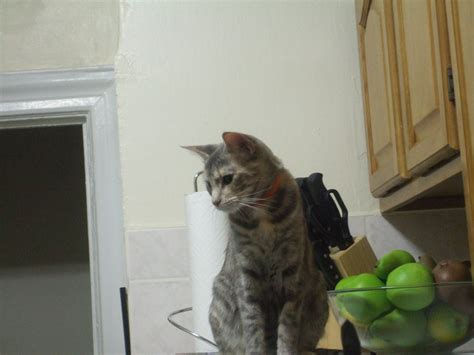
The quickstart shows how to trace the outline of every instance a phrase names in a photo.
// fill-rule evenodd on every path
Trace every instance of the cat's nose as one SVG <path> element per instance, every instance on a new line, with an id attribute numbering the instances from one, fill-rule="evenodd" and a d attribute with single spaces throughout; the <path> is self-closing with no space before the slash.
<path id="1" fill-rule="evenodd" d="M 217 207 L 220 205 L 221 201 L 221 199 L 215 199 L 211 201 L 213 202 L 212 203 Z"/>

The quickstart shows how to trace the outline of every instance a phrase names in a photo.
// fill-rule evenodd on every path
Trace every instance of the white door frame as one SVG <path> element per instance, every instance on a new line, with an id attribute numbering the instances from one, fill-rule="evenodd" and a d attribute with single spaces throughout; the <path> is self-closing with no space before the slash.
<path id="1" fill-rule="evenodd" d="M 127 285 L 125 262 L 120 161 L 119 150 L 117 113 L 114 72 L 112 67 L 99 67 L 89 69 L 8 73 L 0 74 L 0 129 L 66 125 L 81 125 L 83 129 L 84 151 L 88 216 L 89 252 L 91 276 L 93 333 L 95 354 L 119 354 L 125 351 L 119 288 Z"/>

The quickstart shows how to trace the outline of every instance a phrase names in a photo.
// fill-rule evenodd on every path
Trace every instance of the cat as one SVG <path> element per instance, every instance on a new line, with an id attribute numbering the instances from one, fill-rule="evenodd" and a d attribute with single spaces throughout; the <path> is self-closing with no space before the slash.
<path id="1" fill-rule="evenodd" d="M 224 143 L 183 147 L 198 154 L 205 161 L 204 176 L 207 189 L 216 208 L 228 214 L 231 232 L 225 254 L 225 261 L 213 284 L 213 297 L 209 312 L 209 320 L 215 341 L 220 352 L 234 354 L 294 354 L 315 351 L 316 345 L 323 334 L 328 315 L 328 306 L 325 281 L 313 258 L 313 251 L 307 235 L 299 189 L 294 179 L 281 162 L 263 142 L 252 136 L 234 132 L 225 132 L 222 136 Z"/>

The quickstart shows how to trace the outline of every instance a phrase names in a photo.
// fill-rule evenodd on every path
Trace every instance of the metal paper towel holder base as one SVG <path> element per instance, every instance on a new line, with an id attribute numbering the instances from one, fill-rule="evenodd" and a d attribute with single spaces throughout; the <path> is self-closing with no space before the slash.
<path id="1" fill-rule="evenodd" d="M 167 318 L 169 322 L 170 323 L 175 327 L 180 330 L 191 335 L 196 338 L 208 344 L 217 348 L 216 344 L 210 340 L 202 336 L 191 330 L 190 330 L 173 320 L 173 316 L 183 313 L 191 312 L 192 311 L 192 307 L 188 307 L 183 309 L 182 309 L 172 312 Z"/>

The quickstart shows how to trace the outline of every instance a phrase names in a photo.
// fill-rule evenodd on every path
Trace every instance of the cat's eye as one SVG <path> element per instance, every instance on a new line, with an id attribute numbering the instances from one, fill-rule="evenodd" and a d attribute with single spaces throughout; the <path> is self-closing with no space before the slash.
<path id="1" fill-rule="evenodd" d="M 211 185 L 209 181 L 206 181 L 206 188 L 210 195 L 212 193 L 212 189 Z"/>
<path id="2" fill-rule="evenodd" d="M 233 175 L 232 174 L 228 174 L 228 175 L 223 176 L 222 181 L 223 185 L 227 185 L 231 183 L 233 179 Z"/>

